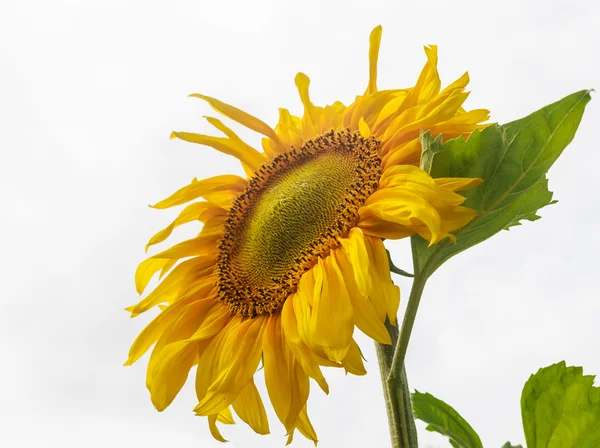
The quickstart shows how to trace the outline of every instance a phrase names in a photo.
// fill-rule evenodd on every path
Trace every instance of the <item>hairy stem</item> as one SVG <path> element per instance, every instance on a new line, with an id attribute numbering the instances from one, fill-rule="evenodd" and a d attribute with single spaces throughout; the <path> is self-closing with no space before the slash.
<path id="1" fill-rule="evenodd" d="M 414 278 L 407 308 L 400 331 L 387 320 L 386 325 L 392 341 L 392 345 L 387 345 L 376 343 L 377 354 L 379 363 L 393 448 L 418 448 L 418 442 L 411 400 L 404 363 L 414 323 L 422 294 L 427 280 L 430 274 L 427 265 L 420 269 L 415 248 L 415 238 L 411 239 L 413 259 Z M 388 257 L 392 266 L 391 258 L 388 251 Z"/>
<path id="2" fill-rule="evenodd" d="M 389 425 L 392 444 L 392 448 L 415 448 L 418 446 L 417 441 L 417 436 L 408 384 L 405 369 L 403 368 L 399 376 L 390 376 L 390 370 L 396 345 L 398 341 L 398 327 L 390 325 L 389 320 L 386 324 L 392 340 L 392 345 L 388 345 L 376 343 L 376 350 L 378 358 Z"/>

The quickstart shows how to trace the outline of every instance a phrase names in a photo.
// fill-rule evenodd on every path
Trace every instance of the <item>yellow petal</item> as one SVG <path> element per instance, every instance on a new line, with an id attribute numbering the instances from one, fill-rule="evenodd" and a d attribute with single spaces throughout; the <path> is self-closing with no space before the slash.
<path id="1" fill-rule="evenodd" d="M 306 406 L 300 414 L 299 418 L 298 429 L 304 437 L 314 442 L 315 446 L 317 446 L 318 440 L 317 435 L 311 423 L 307 413 Z M 289 439 L 287 444 L 291 443 L 291 434 Z"/>
<path id="2" fill-rule="evenodd" d="M 214 294 L 212 297 L 204 298 L 197 298 L 187 305 L 165 333 L 164 343 L 167 345 L 184 340 L 191 342 L 195 340 L 190 337 L 196 333 L 203 323 L 207 316 L 211 313 L 211 309 L 216 302 Z"/>
<path id="3" fill-rule="evenodd" d="M 440 80 L 437 68 L 438 57 L 436 44 L 429 47 L 424 47 L 425 52 L 428 60 L 423 69 L 414 88 L 409 92 L 403 107 L 408 108 L 428 101 L 440 92 L 441 81 Z"/>
<path id="4" fill-rule="evenodd" d="M 307 375 L 314 379 L 325 393 L 329 394 L 329 388 L 319 366 L 319 361 L 324 361 L 329 364 L 326 360 L 319 358 L 305 343 L 301 338 L 298 332 L 297 326 L 297 322 L 293 307 L 294 296 L 288 297 L 284 304 L 281 315 L 281 320 L 285 338 L 294 356 L 302 366 Z"/>
<path id="5" fill-rule="evenodd" d="M 180 189 L 169 197 L 152 206 L 154 208 L 162 209 L 182 204 L 203 196 L 209 193 L 227 191 L 231 191 L 241 193 L 247 185 L 247 181 L 239 176 L 233 175 L 220 175 L 199 181 L 194 179 L 191 184 Z"/>
<path id="6" fill-rule="evenodd" d="M 268 137 L 278 144 L 279 144 L 279 139 L 275 132 L 271 127 L 261 120 L 233 106 L 227 104 L 221 101 L 211 97 L 199 94 L 192 94 L 188 96 L 202 99 L 209 103 L 211 107 L 223 115 L 235 121 L 252 130 Z"/>
<path id="7" fill-rule="evenodd" d="M 310 384 L 309 379 L 299 363 L 294 358 L 290 352 L 287 357 L 288 363 L 288 369 L 290 376 L 290 382 L 292 386 L 291 402 L 287 416 L 284 422 L 284 426 L 288 428 L 288 432 L 292 432 L 297 426 L 300 413 L 305 407 L 309 396 L 310 388 Z M 284 341 L 284 350 L 288 350 Z"/>
<path id="8" fill-rule="evenodd" d="M 232 403 L 242 390 L 251 380 L 259 362 L 262 350 L 262 337 L 265 319 L 260 317 L 240 323 L 235 335 L 227 340 L 223 348 L 223 353 L 229 353 L 227 365 L 222 359 L 220 363 L 221 372 L 208 389 L 206 395 L 194 410 L 198 415 L 209 415 L 219 412 Z"/>
<path id="9" fill-rule="evenodd" d="M 369 127 L 365 121 L 363 117 L 361 117 L 358 125 L 361 136 L 365 138 L 369 138 L 371 135 L 371 131 Z"/>
<path id="10" fill-rule="evenodd" d="M 172 260 L 176 261 L 180 259 L 195 256 L 205 256 L 209 254 L 215 255 L 217 248 L 217 243 L 220 236 L 209 235 L 211 236 L 200 236 L 180 243 L 140 263 L 136 271 L 135 277 L 136 289 L 141 294 L 156 272 L 162 269 Z"/>
<path id="11" fill-rule="evenodd" d="M 222 330 L 230 319 L 231 315 L 228 308 L 220 303 L 216 302 L 210 312 L 203 321 L 202 323 L 189 339 L 192 340 L 201 340 L 209 338 L 215 335 Z"/>
<path id="12" fill-rule="evenodd" d="M 391 278 L 389 260 L 383 242 L 380 238 L 365 236 L 365 243 L 369 259 L 369 272 L 372 279 L 372 288 L 368 295 L 379 314 L 379 316 L 385 318 L 386 313 L 392 325 L 395 325 L 397 312 L 400 300 L 400 291 L 398 286 L 394 285 Z"/>
<path id="13" fill-rule="evenodd" d="M 357 129 L 360 118 L 364 118 L 365 122 L 370 126 L 373 134 L 374 134 L 373 130 L 379 116 L 388 103 L 392 102 L 399 96 L 404 97 L 406 93 L 402 90 L 395 89 L 393 90 L 386 90 L 377 92 L 371 95 L 365 96 L 360 99 L 353 112 L 350 127 L 352 129 Z"/>
<path id="14" fill-rule="evenodd" d="M 382 107 L 373 126 L 374 132 L 378 135 L 382 132 L 384 132 L 387 124 L 393 119 L 398 112 L 407 95 L 407 91 L 400 90 L 395 97 L 386 102 Z"/>
<path id="15" fill-rule="evenodd" d="M 224 424 L 235 424 L 231 410 L 232 409 L 228 407 L 219 413 L 217 417 L 217 421 Z"/>
<path id="16" fill-rule="evenodd" d="M 189 298 L 179 302 L 168 307 L 163 311 L 148 325 L 142 331 L 135 340 L 131 346 L 128 359 L 124 365 L 131 365 L 139 359 L 159 338 L 171 324 L 184 307 L 197 299 L 193 298 Z"/>
<path id="17" fill-rule="evenodd" d="M 352 308 L 349 296 L 335 260 L 330 257 L 318 258 L 318 264 L 313 268 L 315 275 L 315 282 L 314 303 L 311 316 L 310 325 L 311 340 L 315 343 L 321 345 L 331 360 L 335 362 L 340 362 L 348 351 L 354 329 Z"/>
<path id="18" fill-rule="evenodd" d="M 212 217 L 218 215 L 227 216 L 227 211 L 220 207 L 217 207 L 210 203 L 206 202 L 199 202 L 191 204 L 184 208 L 177 218 L 168 226 L 154 235 L 150 240 L 146 246 L 146 251 L 151 246 L 159 243 L 168 238 L 174 229 L 179 226 L 192 221 L 197 220 L 201 222 L 205 222 Z"/>
<path id="19" fill-rule="evenodd" d="M 169 261 L 169 259 L 157 259 L 152 257 L 140 263 L 136 271 L 135 278 L 136 289 L 138 294 L 142 294 L 148 284 L 156 272 L 164 268 Z"/>
<path id="20" fill-rule="evenodd" d="M 323 108 L 323 113 L 321 117 L 321 130 L 337 129 L 342 127 L 342 123 L 344 114 L 346 108 L 341 102 L 337 101 L 332 104 L 333 105 L 328 105 Z"/>
<path id="21" fill-rule="evenodd" d="M 270 316 L 267 325 L 264 335 L 263 352 L 264 372 L 266 385 L 270 400 L 278 417 L 281 422 L 285 422 L 290 407 L 292 390 L 287 362 L 283 348 L 282 333 L 279 316 Z"/>
<path id="22" fill-rule="evenodd" d="M 193 133 L 185 132 L 172 132 L 171 138 L 178 138 L 182 140 L 203 145 L 209 146 L 221 152 L 235 157 L 242 162 L 246 166 L 250 168 L 247 174 L 252 175 L 268 160 L 263 155 L 253 148 L 241 142 L 227 138 L 216 137 Z"/>
<path id="23" fill-rule="evenodd" d="M 308 378 L 289 350 L 284 337 L 280 316 L 271 316 L 268 321 L 264 336 L 264 368 L 266 385 L 274 409 L 279 419 L 284 425 L 289 435 L 298 424 L 298 419 L 302 409 L 306 406 L 309 392 L 309 385 Z"/>
<path id="24" fill-rule="evenodd" d="M 385 344 L 391 344 L 391 338 L 385 326 L 384 321 L 379 318 L 372 303 L 367 296 L 360 292 L 355 280 L 352 265 L 343 250 L 335 249 L 331 251 L 331 255 L 337 262 L 347 288 L 353 309 L 353 317 L 355 325 L 364 333 L 376 341 Z"/>
<path id="25" fill-rule="evenodd" d="M 372 30 L 369 40 L 370 44 L 369 53 L 369 82 L 366 94 L 372 94 L 377 92 L 377 72 L 378 60 L 380 44 L 382 33 L 382 27 L 379 25 Z"/>
<path id="26" fill-rule="evenodd" d="M 432 244 L 441 238 L 441 218 L 436 208 L 420 195 L 400 188 L 389 188 L 376 191 L 359 211 L 360 220 L 359 225 L 366 235 L 389 239 L 397 239 L 412 235 L 425 225 L 432 235 Z"/>
<path id="27" fill-rule="evenodd" d="M 348 351 L 346 355 L 342 361 L 343 366 L 347 373 L 353 374 L 359 376 L 365 375 L 367 373 L 364 366 L 360 350 L 358 346 L 354 340 L 352 340 Z"/>
<path id="28" fill-rule="evenodd" d="M 309 302 L 308 295 L 312 301 L 312 297 L 314 289 L 314 277 L 311 271 L 309 271 L 302 276 L 307 279 L 303 281 L 300 279 L 300 285 L 298 291 L 293 297 L 292 303 L 298 324 L 298 331 L 301 338 L 310 343 L 311 339 L 311 329 L 310 324 L 312 312 L 312 307 Z M 312 288 L 308 290 L 308 286 L 312 286 Z"/>
<path id="29" fill-rule="evenodd" d="M 241 323 L 241 318 L 238 316 L 232 316 L 221 331 L 217 333 L 202 352 L 200 356 L 196 375 L 195 388 L 198 401 L 202 401 L 205 397 L 209 388 L 216 379 L 220 372 L 219 365 L 219 361 L 224 352 L 224 347 L 228 337 L 237 332 L 237 328 Z"/>
<path id="30" fill-rule="evenodd" d="M 320 134 L 322 130 L 320 121 L 322 112 L 322 108 L 314 106 L 309 97 L 309 91 L 310 79 L 303 73 L 299 72 L 296 76 L 295 81 L 300 97 L 302 103 L 304 107 L 304 113 L 302 119 L 302 135 L 305 140 L 312 138 Z"/>
<path id="31" fill-rule="evenodd" d="M 216 245 L 220 235 L 208 234 L 210 235 L 202 235 L 179 243 L 149 258 L 152 259 L 174 259 L 176 260 L 188 257 L 208 255 L 216 253 Z"/>
<path id="32" fill-rule="evenodd" d="M 409 165 L 403 166 L 394 166 L 387 169 L 381 177 L 379 191 L 390 190 L 397 188 L 419 194 L 437 207 L 441 208 L 446 207 L 458 206 L 464 202 L 465 198 L 442 186 L 435 182 L 431 176 L 420 168 Z"/>
<path id="33" fill-rule="evenodd" d="M 475 216 L 473 212 L 464 207 L 458 207 L 465 201 L 464 197 L 437 183 L 425 172 L 417 167 L 404 165 L 388 167 L 381 178 L 379 189 L 365 201 L 364 205 L 359 211 L 360 220 L 359 225 L 366 234 L 383 238 L 402 238 L 416 233 L 429 240 L 432 245 L 442 239 L 449 236 L 449 231 L 456 230 L 458 223 L 466 223 Z M 464 180 L 460 183 L 463 187 L 476 185 L 477 181 L 471 182 Z"/>
<path id="34" fill-rule="evenodd" d="M 166 345 L 161 351 L 160 356 L 160 361 L 152 377 L 151 390 L 150 388 L 152 404 L 160 411 L 164 410 L 173 400 L 185 383 L 190 369 L 195 364 L 198 354 L 198 342 L 182 341 Z"/>
<path id="35" fill-rule="evenodd" d="M 233 140 L 237 142 L 242 146 L 246 147 L 249 151 L 254 149 L 240 138 L 232 129 L 228 127 L 224 124 L 218 119 L 213 117 L 205 117 L 207 121 L 222 132 L 228 137 Z M 265 148 L 265 152 L 268 157 L 271 158 L 277 155 L 277 149 L 272 150 L 270 145 Z M 269 138 L 266 138 L 267 141 L 272 142 Z"/>
<path id="36" fill-rule="evenodd" d="M 262 400 L 256 387 L 253 380 L 247 386 L 243 388 L 237 398 L 233 401 L 232 406 L 238 416 L 252 428 L 257 434 L 269 434 L 269 427 L 266 412 Z"/>
<path id="37" fill-rule="evenodd" d="M 359 227 L 353 227 L 346 238 L 340 238 L 340 242 L 342 247 L 350 261 L 358 287 L 363 294 L 368 294 L 371 288 L 372 279 L 369 273 L 369 259 L 365 244 L 363 232 Z"/>
<path id="38" fill-rule="evenodd" d="M 210 431 L 212 436 L 218 441 L 219 441 L 226 444 L 227 440 L 223 438 L 216 424 L 218 417 L 219 414 L 216 414 L 208 416 L 209 429 Z"/>
<path id="39" fill-rule="evenodd" d="M 170 371 L 165 369 L 174 368 L 169 363 L 169 356 L 174 354 L 169 351 L 176 349 L 184 350 L 186 344 L 195 348 L 195 354 L 193 362 L 188 368 L 195 364 L 199 356 L 208 342 L 202 340 L 189 338 L 203 325 L 205 318 L 213 313 L 215 298 L 211 297 L 204 300 L 199 300 L 190 296 L 191 302 L 183 308 L 157 341 L 149 360 L 146 376 L 146 383 L 149 390 L 160 398 L 160 388 L 171 387 L 167 383 L 171 382 Z M 184 380 L 188 376 L 186 370 Z M 178 391 L 181 385 L 173 393 Z M 171 401 L 175 394 L 170 397 Z"/>
<path id="40" fill-rule="evenodd" d="M 434 180 L 436 184 L 446 189 L 453 191 L 453 192 L 467 190 L 473 188 L 483 183 L 483 180 L 478 178 L 435 178 Z"/>

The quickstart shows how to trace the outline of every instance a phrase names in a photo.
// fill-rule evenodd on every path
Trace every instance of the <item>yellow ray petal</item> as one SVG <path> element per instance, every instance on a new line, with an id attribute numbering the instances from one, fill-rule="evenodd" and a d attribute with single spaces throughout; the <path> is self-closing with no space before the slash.
<path id="1" fill-rule="evenodd" d="M 333 249 L 330 256 L 334 258 L 338 266 L 347 288 L 353 309 L 353 317 L 355 325 L 364 333 L 376 341 L 385 344 L 391 344 L 391 338 L 384 324 L 384 321 L 379 318 L 373 305 L 367 296 L 360 292 L 355 280 L 352 266 L 344 251 L 337 249 Z"/>
<path id="2" fill-rule="evenodd" d="M 303 73 L 299 72 L 296 76 L 295 81 L 301 101 L 304 107 L 304 113 L 302 119 L 302 137 L 306 140 L 313 138 L 322 132 L 321 125 L 321 117 L 323 109 L 319 107 L 314 106 L 310 99 L 309 92 L 310 79 Z"/>
<path id="3" fill-rule="evenodd" d="M 128 360 L 123 364 L 126 366 L 131 365 L 137 361 L 159 338 L 171 324 L 184 307 L 197 299 L 189 298 L 172 305 L 168 307 L 163 311 L 148 325 L 144 329 L 137 337 L 130 348 Z"/>
<path id="4" fill-rule="evenodd" d="M 252 428 L 257 434 L 269 434 L 269 425 L 265 409 L 262 400 L 254 383 L 254 381 L 250 381 L 241 391 L 237 398 L 233 401 L 232 406 L 238 416 Z"/>
<path id="5" fill-rule="evenodd" d="M 393 102 L 398 96 L 405 97 L 405 91 L 396 89 L 394 90 L 388 90 L 380 91 L 370 95 L 362 97 L 358 102 L 352 114 L 352 118 L 350 124 L 350 129 L 356 129 L 361 118 L 363 118 L 369 126 L 374 126 L 380 113 L 384 110 L 387 104 Z"/>
<path id="6" fill-rule="evenodd" d="M 318 442 L 318 438 L 316 433 L 308 416 L 306 406 L 300 414 L 299 419 L 298 429 L 302 435 L 308 439 L 313 441 L 316 447 Z M 287 443 L 287 444 L 291 443 L 291 434 Z"/>
<path id="7" fill-rule="evenodd" d="M 189 338 L 202 326 L 207 317 L 213 313 L 214 296 L 203 300 L 195 300 L 190 297 L 190 303 L 181 310 L 169 326 L 160 336 L 151 354 L 146 374 L 146 384 L 152 395 L 154 393 L 157 400 L 161 400 L 161 393 L 165 391 L 174 393 L 168 397 L 172 401 L 187 377 L 187 370 L 183 378 L 173 377 L 177 388 L 173 389 L 173 385 L 167 384 L 163 386 L 157 385 L 157 382 L 171 382 L 170 371 L 173 367 L 167 364 L 174 360 L 168 357 L 173 355 L 172 350 L 186 351 L 185 344 L 195 347 L 194 351 L 195 355 L 193 361 L 189 366 L 188 371 L 196 362 L 203 349 L 208 343 L 207 341 Z M 171 402 L 165 402 L 165 407 Z M 176 382 L 182 380 L 181 384 Z M 178 362 L 176 358 L 174 362 Z"/>
<path id="8" fill-rule="evenodd" d="M 177 227 L 189 222 L 197 220 L 201 222 L 206 222 L 206 220 L 218 215 L 226 216 L 228 212 L 224 209 L 207 202 L 200 202 L 191 204 L 184 208 L 177 218 L 168 226 L 154 235 L 150 240 L 146 246 L 146 252 L 150 246 L 160 243 L 170 236 L 173 230 Z"/>
<path id="9" fill-rule="evenodd" d="M 341 102 L 337 101 L 332 104 L 333 105 L 328 105 L 323 108 L 323 112 L 321 118 L 321 129 L 325 131 L 331 129 L 339 129 L 342 125 L 343 118 L 346 107 Z"/>
<path id="10" fill-rule="evenodd" d="M 397 312 L 400 301 L 400 289 L 392 281 L 390 271 L 389 261 L 385 247 L 381 239 L 364 235 L 364 238 L 369 260 L 369 272 L 372 279 L 371 286 L 371 290 L 368 294 L 380 317 L 385 318 L 386 313 L 392 325 L 395 325 Z"/>
<path id="11" fill-rule="evenodd" d="M 416 84 L 408 94 L 406 99 L 403 104 L 403 108 L 409 108 L 428 101 L 440 92 L 441 83 L 437 68 L 438 57 L 436 44 L 429 47 L 424 47 L 425 52 L 428 59 L 420 75 Z"/>
<path id="12" fill-rule="evenodd" d="M 286 357 L 288 362 L 288 369 L 290 377 L 290 381 L 292 388 L 291 401 L 285 422 L 283 422 L 285 427 L 288 428 L 288 432 L 292 432 L 298 425 L 298 419 L 301 412 L 305 407 L 310 393 L 310 385 L 309 378 L 304 371 L 299 363 L 294 358 L 292 353 L 288 353 Z M 284 339 L 283 346 L 283 350 L 287 351 L 288 347 Z"/>
<path id="13" fill-rule="evenodd" d="M 354 340 L 352 340 L 348 351 L 346 355 L 342 361 L 343 366 L 347 373 L 359 376 L 365 375 L 367 373 L 363 362 L 360 350 L 358 346 Z"/>
<path id="14" fill-rule="evenodd" d="M 348 293 L 336 263 L 330 256 L 324 259 L 318 258 L 318 264 L 313 268 L 315 275 L 315 282 L 314 303 L 310 323 L 310 331 L 312 342 L 322 346 L 331 361 L 339 362 L 343 359 L 349 348 L 354 327 L 352 307 Z"/>
<path id="15" fill-rule="evenodd" d="M 152 377 L 151 388 L 151 400 L 157 410 L 162 411 L 170 404 L 186 382 L 189 371 L 197 360 L 199 344 L 198 342 L 179 341 L 165 346 L 160 353 L 160 361 Z"/>
<path id="16" fill-rule="evenodd" d="M 377 72 L 378 60 L 380 44 L 382 33 L 382 29 L 381 24 L 373 29 L 370 35 L 369 40 L 370 44 L 369 51 L 369 81 L 367 91 L 366 89 L 366 94 L 372 94 L 377 92 Z"/>
<path id="17" fill-rule="evenodd" d="M 441 219 L 438 210 L 419 194 L 397 188 L 388 188 L 390 189 L 379 190 L 369 198 L 371 200 L 359 210 L 360 221 L 359 225 L 365 234 L 388 239 L 398 239 L 417 233 L 417 229 L 424 226 L 430 229 L 432 236 L 432 244 L 440 239 Z"/>
<path id="18" fill-rule="evenodd" d="M 247 185 L 247 181 L 239 176 L 233 175 L 221 175 L 199 181 L 195 179 L 188 185 L 180 189 L 169 197 L 159 202 L 152 206 L 154 208 L 162 209 L 182 204 L 203 196 L 208 193 L 227 191 L 231 191 L 241 193 Z"/>
<path id="19" fill-rule="evenodd" d="M 219 119 L 212 117 L 205 117 L 208 122 L 222 132 L 228 137 L 232 140 L 238 142 L 241 146 L 245 147 L 248 151 L 255 150 L 242 139 L 230 128 L 223 123 Z M 273 149 L 271 144 L 266 147 L 262 146 L 267 156 L 267 157 L 271 158 L 277 155 L 279 149 L 275 144 Z M 266 141 L 272 142 L 272 140 L 268 138 L 265 138 Z"/>
<path id="20" fill-rule="evenodd" d="M 231 410 L 232 409 L 228 407 L 222 411 L 218 414 L 217 421 L 224 424 L 235 424 Z"/>
<path id="21" fill-rule="evenodd" d="M 199 415 L 208 415 L 219 412 L 231 404 L 252 378 L 259 362 L 262 350 L 262 336 L 266 319 L 259 317 L 240 323 L 236 336 L 229 339 L 223 348 L 224 352 L 232 354 L 229 365 L 225 366 L 217 378 L 209 388 L 206 395 L 194 410 Z"/>
<path id="22" fill-rule="evenodd" d="M 373 126 L 373 130 L 375 134 L 379 136 L 380 134 L 385 132 L 387 124 L 395 117 L 405 99 L 406 99 L 407 91 L 405 90 L 398 90 L 396 96 L 390 99 L 382 107 L 378 114 Z"/>
<path id="23" fill-rule="evenodd" d="M 272 139 L 276 144 L 280 144 L 279 139 L 274 130 L 267 124 L 261 120 L 235 107 L 214 98 L 200 94 L 191 94 L 190 97 L 196 97 L 204 100 L 209 103 L 211 107 L 220 113 L 250 129 Z"/>
<path id="24" fill-rule="evenodd" d="M 365 121 L 363 117 L 361 117 L 359 122 L 358 125 L 359 131 L 362 137 L 367 138 L 371 137 L 371 130 Z"/>
<path id="25" fill-rule="evenodd" d="M 456 229 L 459 223 L 466 224 L 476 215 L 472 210 L 459 206 L 465 201 L 464 197 L 437 183 L 425 172 L 417 167 L 404 165 L 390 167 L 383 174 L 380 183 L 380 189 L 367 199 L 364 206 L 359 211 L 360 220 L 359 225 L 366 234 L 383 238 L 401 238 L 416 233 L 429 240 L 432 245 L 442 239 L 449 236 L 449 232 Z M 463 180 L 461 186 L 475 186 L 479 182 Z"/>
<path id="26" fill-rule="evenodd" d="M 243 165 L 249 168 L 248 176 L 254 174 L 267 160 L 263 155 L 253 148 L 240 141 L 233 140 L 229 138 L 216 137 L 193 133 L 185 132 L 171 132 L 171 138 L 178 138 L 182 140 L 211 147 L 221 152 L 235 157 L 242 162 Z"/>
<path id="27" fill-rule="evenodd" d="M 221 331 L 216 334 L 214 338 L 210 341 L 200 356 L 198 366 L 196 373 L 195 388 L 198 401 L 202 401 L 205 397 L 209 388 L 216 379 L 220 372 L 219 367 L 219 360 L 223 352 L 227 338 L 233 334 L 241 323 L 241 318 L 238 316 L 232 316 Z"/>
<path id="28" fill-rule="evenodd" d="M 209 236 L 200 236 L 180 243 L 140 263 L 136 271 L 135 277 L 136 289 L 141 294 L 156 272 L 164 268 L 170 260 L 177 260 L 188 257 L 215 254 L 217 250 L 217 243 L 219 236 L 211 235 Z"/>
<path id="29" fill-rule="evenodd" d="M 282 329 L 281 316 L 271 316 L 268 321 L 264 336 L 264 368 L 266 385 L 274 409 L 279 419 L 284 425 L 290 435 L 298 424 L 299 415 L 306 404 L 309 392 L 309 385 L 308 378 L 289 350 Z"/>
<path id="30" fill-rule="evenodd" d="M 214 414 L 209 416 L 208 417 L 209 429 L 211 433 L 211 434 L 216 440 L 221 442 L 224 443 L 229 442 L 225 439 L 224 439 L 219 430 L 216 424 L 218 417 L 219 414 Z"/>
<path id="31" fill-rule="evenodd" d="M 263 352 L 264 370 L 265 380 L 269 397 L 278 418 L 282 423 L 286 420 L 290 406 L 291 400 L 292 388 L 288 366 L 283 349 L 283 343 L 279 316 L 270 316 L 264 334 Z"/>
<path id="32" fill-rule="evenodd" d="M 353 227 L 346 238 L 342 238 L 339 240 L 343 249 L 350 260 L 353 270 L 355 279 L 361 293 L 366 294 L 370 291 L 372 280 L 369 274 L 369 260 L 362 230 L 358 227 Z"/>
<path id="33" fill-rule="evenodd" d="M 301 338 L 297 329 L 297 323 L 293 308 L 293 304 L 294 296 L 287 299 L 284 303 L 281 315 L 282 326 L 286 340 L 292 353 L 301 365 L 306 374 L 315 380 L 324 392 L 327 394 L 329 393 L 329 387 L 320 369 L 317 356 L 305 343 Z"/>
<path id="34" fill-rule="evenodd" d="M 222 330 L 230 319 L 231 315 L 227 307 L 218 302 L 216 302 L 199 327 L 190 338 L 190 340 L 201 340 L 210 338 Z"/>
<path id="35" fill-rule="evenodd" d="M 404 166 L 393 166 L 386 170 L 381 177 L 379 190 L 385 197 L 384 191 L 396 189 L 419 194 L 435 206 L 439 208 L 457 206 L 464 202 L 465 198 L 437 184 L 431 176 L 420 168 L 413 166 L 408 165 Z"/>
<path id="36" fill-rule="evenodd" d="M 207 325 L 205 324 L 210 315 L 209 327 L 214 328 L 212 324 L 215 320 L 213 315 L 217 315 L 222 306 L 216 302 L 215 294 L 206 298 L 202 297 L 198 298 L 185 307 L 174 323 L 165 333 L 164 344 L 170 344 L 184 340 L 190 342 L 208 338 L 218 331 L 218 329 L 210 334 L 205 331 L 203 331 Z M 200 337 L 196 336 L 201 333 Z"/>
<path id="37" fill-rule="evenodd" d="M 473 188 L 483 183 L 483 180 L 478 178 L 435 178 L 434 180 L 436 184 L 446 189 L 453 191 L 453 192 L 467 190 Z"/>

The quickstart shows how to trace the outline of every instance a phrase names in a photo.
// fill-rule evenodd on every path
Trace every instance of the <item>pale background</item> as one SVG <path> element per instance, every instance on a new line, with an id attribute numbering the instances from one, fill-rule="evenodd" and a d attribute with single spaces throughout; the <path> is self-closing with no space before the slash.
<path id="1" fill-rule="evenodd" d="M 386 1 L 93 1 L 1 1 L 0 6 L 0 253 L 0 446 L 5 447 L 220 447 L 210 436 L 205 419 L 193 417 L 194 393 L 190 384 L 164 414 L 154 411 L 144 384 L 145 358 L 133 367 L 122 367 L 131 341 L 149 320 L 149 315 L 130 320 L 122 308 L 137 301 L 132 278 L 147 238 L 174 218 L 176 211 L 156 211 L 146 207 L 192 179 L 241 170 L 234 159 L 200 146 L 169 140 L 170 130 L 209 132 L 203 114 L 213 114 L 207 105 L 185 95 L 199 91 L 238 105 L 274 125 L 280 105 L 302 112 L 292 79 L 299 69 L 311 76 L 313 99 L 320 104 L 340 99 L 347 104 L 366 87 L 368 36 L 374 25 L 384 25 L 378 84 L 382 88 L 412 86 L 425 60 L 422 44 L 440 45 L 440 70 L 445 86 L 468 69 L 472 79 L 468 108 L 489 107 L 494 121 L 507 122 L 583 88 L 600 87 L 599 38 L 600 4 L 592 0 L 576 2 Z M 434 394 L 455 406 L 480 434 L 486 447 L 500 447 L 504 442 L 523 443 L 519 406 L 521 386 L 537 368 L 562 360 L 600 375 L 600 296 L 598 289 L 600 154 L 594 131 L 599 125 L 600 109 L 595 98 L 589 105 L 576 138 L 550 173 L 550 185 L 560 202 L 542 211 L 543 219 L 503 233 L 452 260 L 433 277 L 423 298 L 407 360 L 411 387 Z M 308 405 L 323 447 L 388 447 L 388 429 L 373 346 L 365 338 L 361 343 L 368 361 L 366 378 L 328 371 L 332 393 L 327 397 L 315 388 Z M 260 437 L 242 423 L 222 431 L 235 447 L 283 447 L 284 430 L 271 413 L 272 436 Z M 420 423 L 422 447 L 449 447 L 442 437 L 426 432 Z M 397 264 L 410 270 L 406 243 L 392 245 Z M 313 446 L 298 435 L 294 447 Z M 189 235 L 198 227 L 177 232 L 175 239 Z M 406 298 L 410 282 L 398 278 Z M 257 136 L 241 132 L 256 144 Z"/>

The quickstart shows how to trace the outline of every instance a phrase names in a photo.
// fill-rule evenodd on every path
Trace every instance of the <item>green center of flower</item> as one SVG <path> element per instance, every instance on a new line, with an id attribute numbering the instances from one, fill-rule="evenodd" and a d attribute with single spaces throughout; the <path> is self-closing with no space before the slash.
<path id="1" fill-rule="evenodd" d="M 227 302 L 232 312 L 249 317 L 277 312 L 287 296 L 296 290 L 298 281 L 304 272 L 315 264 L 318 256 L 326 255 L 331 248 L 338 245 L 337 239 L 346 235 L 356 223 L 358 209 L 377 187 L 381 173 L 377 142 L 374 138 L 366 139 L 357 133 L 344 130 L 326 134 L 278 156 L 259 170 L 250 180 L 248 188 L 234 201 L 225 228 L 225 235 L 219 246 L 218 273 L 219 298 Z"/>

